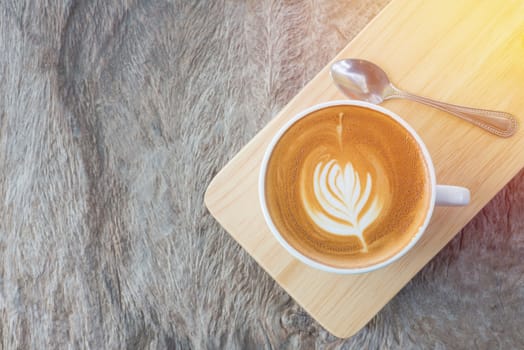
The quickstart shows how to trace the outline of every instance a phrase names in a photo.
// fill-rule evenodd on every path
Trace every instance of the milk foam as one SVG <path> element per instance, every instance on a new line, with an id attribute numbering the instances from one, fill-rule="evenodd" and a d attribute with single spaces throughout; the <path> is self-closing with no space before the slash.
<path id="1" fill-rule="evenodd" d="M 315 224 L 323 230 L 332 234 L 346 236 L 357 236 L 362 243 L 363 251 L 367 251 L 367 244 L 362 233 L 377 219 L 382 209 L 382 206 L 377 194 L 372 198 L 373 179 L 368 172 L 363 183 L 360 176 L 352 164 L 348 162 L 341 166 L 337 160 L 331 160 L 327 162 L 319 162 L 315 168 L 312 184 L 303 183 L 301 190 L 303 204 L 306 211 Z M 306 194 L 306 185 L 313 186 L 317 206 L 311 203 Z"/>

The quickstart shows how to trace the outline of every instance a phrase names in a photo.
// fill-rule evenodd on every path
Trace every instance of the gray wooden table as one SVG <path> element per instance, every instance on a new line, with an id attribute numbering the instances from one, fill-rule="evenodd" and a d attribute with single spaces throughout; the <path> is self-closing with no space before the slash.
<path id="1" fill-rule="evenodd" d="M 0 1 L 0 194 L 0 311 L 0 340 L 4 349 L 81 348 L 222 348 L 226 349 L 281 348 L 400 349 L 441 348 L 524 348 L 524 336 L 521 325 L 524 313 L 524 174 L 520 174 L 362 331 L 348 341 L 335 338 L 320 327 L 220 228 L 203 207 L 203 193 L 213 175 L 386 4 L 387 0 L 373 1 L 138 1 L 27 1 Z"/>

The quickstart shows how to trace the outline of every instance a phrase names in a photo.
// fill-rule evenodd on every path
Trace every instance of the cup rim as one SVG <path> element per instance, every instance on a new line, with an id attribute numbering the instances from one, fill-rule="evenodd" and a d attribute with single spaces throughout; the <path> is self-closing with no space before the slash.
<path id="1" fill-rule="evenodd" d="M 436 195 L 436 179 L 434 166 L 428 150 L 418 133 L 403 119 L 395 113 L 383 107 L 366 102 L 354 100 L 334 100 L 328 102 L 320 103 L 303 110 L 297 114 L 282 126 L 272 138 L 265 151 L 260 170 L 258 187 L 260 204 L 265 221 L 273 235 L 281 245 L 294 257 L 303 263 L 311 267 L 327 272 L 342 274 L 358 274 L 370 272 L 386 266 L 396 261 L 406 254 L 419 240 L 425 231 L 428 225 L 434 210 Z M 403 247 L 400 251 L 386 260 L 379 263 L 363 267 L 353 268 L 341 268 L 321 263 L 310 258 L 301 253 L 285 240 L 276 227 L 268 211 L 265 193 L 265 181 L 268 163 L 271 156 L 276 145 L 286 131 L 299 120 L 312 113 L 321 109 L 340 105 L 344 105 L 362 107 L 370 109 L 386 115 L 399 123 L 414 137 L 424 157 L 428 168 L 430 188 L 431 191 L 429 204 L 424 222 L 413 236 L 408 244 Z"/>

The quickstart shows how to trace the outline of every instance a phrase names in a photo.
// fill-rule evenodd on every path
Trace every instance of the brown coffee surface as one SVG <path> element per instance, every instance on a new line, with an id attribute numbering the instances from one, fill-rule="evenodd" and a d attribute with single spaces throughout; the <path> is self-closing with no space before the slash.
<path id="1" fill-rule="evenodd" d="M 430 202 L 430 187 L 428 167 L 415 139 L 396 121 L 380 112 L 357 106 L 333 106 L 316 111 L 301 119 L 290 127 L 277 143 L 269 160 L 266 175 L 266 202 L 272 221 L 285 240 L 301 253 L 313 260 L 338 268 L 361 268 L 387 260 L 406 246 L 423 225 Z"/>

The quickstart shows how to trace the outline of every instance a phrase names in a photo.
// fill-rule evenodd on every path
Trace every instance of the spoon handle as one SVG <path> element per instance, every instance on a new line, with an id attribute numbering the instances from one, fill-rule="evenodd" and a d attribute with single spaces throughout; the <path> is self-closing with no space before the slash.
<path id="1" fill-rule="evenodd" d="M 502 137 L 510 137 L 516 132 L 518 124 L 516 118 L 512 115 L 506 112 L 487 110 L 467 107 L 455 105 L 437 101 L 424 97 L 411 94 L 394 87 L 393 92 L 390 97 L 395 98 L 404 98 L 425 104 L 450 113 L 477 126 L 478 126 L 489 132 Z"/>

